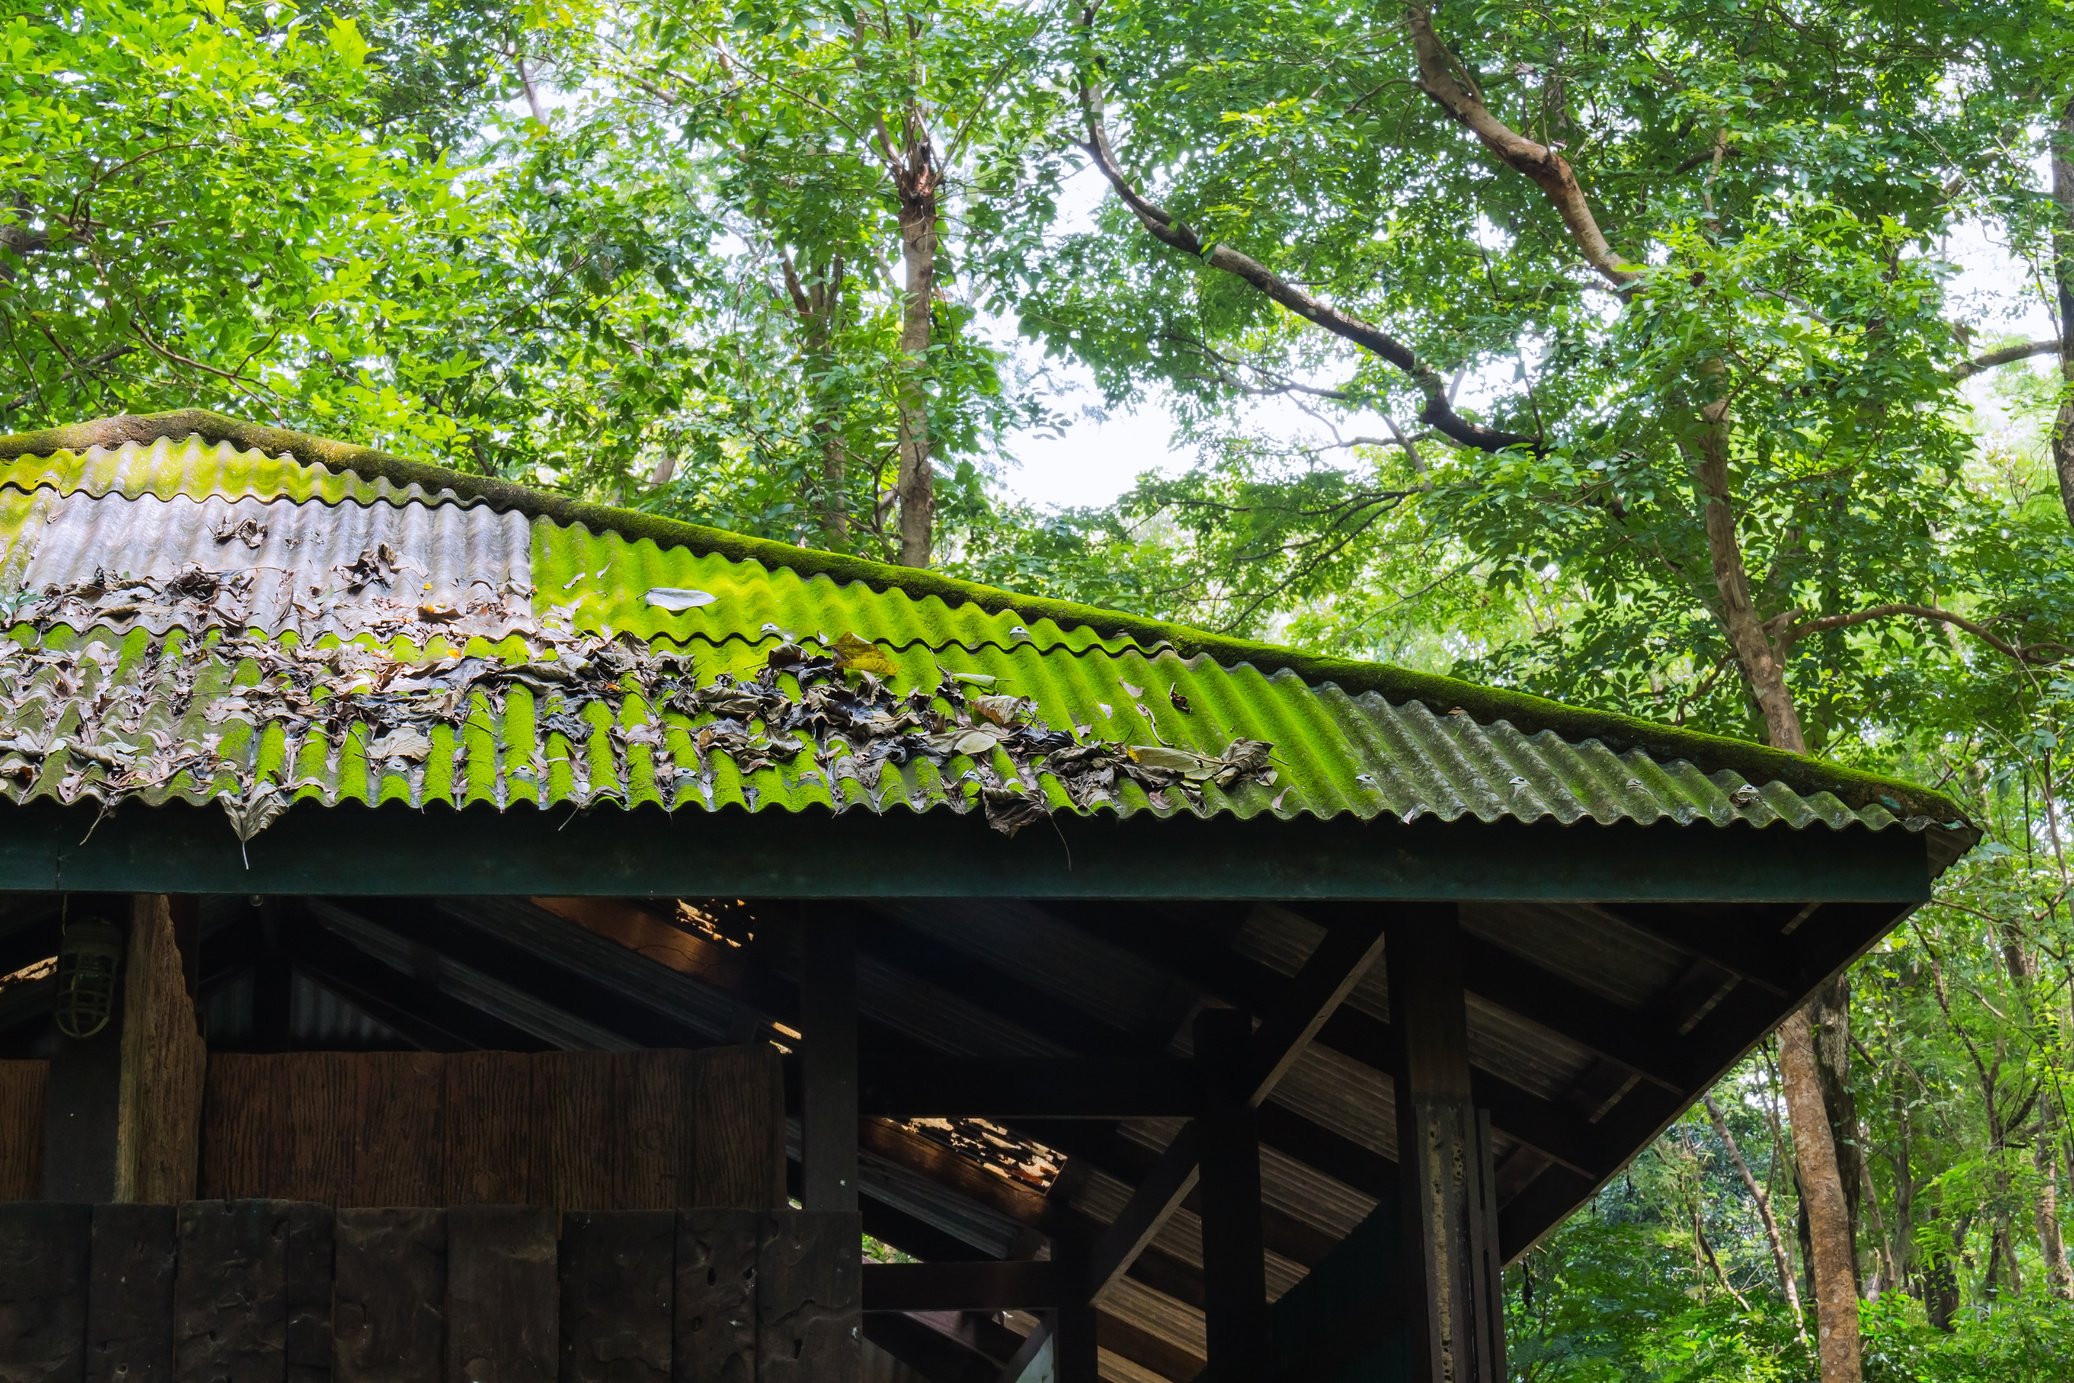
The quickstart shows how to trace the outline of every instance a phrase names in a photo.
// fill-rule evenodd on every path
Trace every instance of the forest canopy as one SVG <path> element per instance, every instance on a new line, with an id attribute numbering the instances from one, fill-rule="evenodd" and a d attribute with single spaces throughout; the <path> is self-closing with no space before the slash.
<path id="1" fill-rule="evenodd" d="M 2074 1169 L 2074 894 L 2060 781 L 2074 693 L 2074 13 L 2064 0 L 1647 0 L 1611 5 L 1324 6 L 1303 0 L 701 4 L 700 0 L 344 0 L 0 3 L 0 431 L 199 406 L 698 522 L 1484 681 L 1758 740 L 1912 777 L 1967 802 L 1986 838 L 1915 918 L 1726 1081 L 1571 1225 L 1508 1274 L 1515 1374 L 1530 1379 L 2061 1378 L 2074 1351 L 2074 1288 L 2059 1206 Z M 1088 447 L 1117 477 L 1072 509 L 1020 499 L 1016 458 L 1045 436 Z M 1104 447 L 1095 413 L 1141 404 L 1172 423 L 1174 465 Z"/>

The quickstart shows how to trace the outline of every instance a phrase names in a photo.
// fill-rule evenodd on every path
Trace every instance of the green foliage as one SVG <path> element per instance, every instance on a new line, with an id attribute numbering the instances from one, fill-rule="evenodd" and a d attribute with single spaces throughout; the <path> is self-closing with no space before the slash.
<path id="1" fill-rule="evenodd" d="M 824 568 L 839 580 L 894 578 L 856 557 L 885 557 L 904 387 L 925 404 L 938 487 L 938 551 L 949 574 L 1147 616 L 1141 628 L 1223 659 L 1275 660 L 1261 648 L 1148 621 L 1176 620 L 1420 669 L 1373 684 L 1388 695 L 1422 690 L 1533 723 L 1547 704 L 1423 678 L 1448 673 L 1609 710 L 1752 737 L 1763 727 L 1725 621 L 1699 461 L 1718 439 L 1733 542 L 1810 742 L 1856 768 L 1909 775 L 1964 802 L 1986 838 L 1929 908 L 1855 972 L 1849 1071 L 1866 1161 L 1868 1378 L 2032 1379 L 2074 1353 L 2069 1306 L 2052 1293 L 2038 1210 L 2073 1191 L 2074 877 L 2066 862 L 2064 743 L 2074 725 L 2074 548 L 2045 435 L 2066 382 L 2023 363 L 1961 381 L 2010 323 L 1978 310 L 1960 274 L 1983 240 L 2016 256 L 2012 276 L 2049 285 L 2069 227 L 2040 179 L 2047 130 L 2074 91 L 2065 0 L 1446 6 L 1432 17 L 1493 116 L 1566 160 L 1624 275 L 1619 292 L 1533 177 L 1507 165 L 1441 109 L 1418 74 L 1402 9 L 1237 0 L 1216 6 L 952 1 L 912 10 L 800 0 L 0 0 L 0 433 L 129 410 L 216 408 L 604 501 L 839 552 Z M 1805 1379 L 1811 1368 L 1753 1199 L 1709 1123 L 1688 1120 L 1514 1280 L 1516 1371 L 1527 1379 Z M 1055 371 L 1086 371 L 1109 404 L 1170 399 L 1193 463 L 1138 480 L 1113 507 L 1041 512 L 999 485 L 1016 434 L 1061 423 Z M 1494 453 L 1451 445 L 1415 379 L 1252 286 L 1155 240 L 1117 197 L 1080 207 L 1083 84 L 1099 86 L 1122 174 L 1208 244 L 1248 254 L 1317 301 L 1394 334 L 1445 380 L 1463 417 L 1534 440 Z M 1762 1054 L 1716 1092 L 1800 1269 L 1789 1132 Z M 900 178 L 917 148 L 940 181 L 941 235 L 926 347 L 903 350 Z M 1353 664 L 1295 659 L 1308 673 L 1355 678 Z"/>

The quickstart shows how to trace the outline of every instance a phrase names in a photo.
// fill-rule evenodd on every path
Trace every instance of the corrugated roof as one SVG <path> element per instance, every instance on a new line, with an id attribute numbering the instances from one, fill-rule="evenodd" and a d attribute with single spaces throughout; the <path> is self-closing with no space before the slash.
<path id="1" fill-rule="evenodd" d="M 292 800 L 473 806 L 617 804 L 748 810 L 980 808 L 1009 830 L 1049 811 L 1693 823 L 1964 830 L 1955 808 L 1918 790 L 1665 730 L 1638 744 L 1633 722 L 1578 713 L 1559 730 L 1320 678 L 1272 659 L 1189 654 L 1122 615 L 1103 627 L 976 587 L 970 600 L 934 576 L 916 587 L 843 578 L 839 559 L 675 542 L 648 517 L 626 513 L 622 531 L 484 500 L 458 475 L 445 487 L 189 438 L 18 457 L 0 469 L 0 595 L 15 617 L 0 653 L 12 734 L 0 742 L 0 794 L 21 801 L 222 801 L 247 834 Z M 1795 781 L 1737 770 L 1784 763 Z"/>

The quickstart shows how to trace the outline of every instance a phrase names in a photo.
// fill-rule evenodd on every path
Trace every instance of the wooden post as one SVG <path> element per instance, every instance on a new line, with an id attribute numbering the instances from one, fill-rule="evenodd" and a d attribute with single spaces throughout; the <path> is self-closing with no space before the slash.
<path id="1" fill-rule="evenodd" d="M 1061 1262 L 1059 1278 L 1064 1295 L 1053 1312 L 1050 1331 L 1053 1355 L 1052 1380 L 1056 1383 L 1099 1383 L 1096 1308 L 1087 1294 L 1088 1266 L 1093 1250 L 1094 1237 L 1086 1223 L 1068 1214 L 1053 1238 L 1055 1258 Z"/>
<path id="2" fill-rule="evenodd" d="M 196 1197 L 206 1059 L 205 1048 L 186 978 L 187 965 L 177 938 L 177 923 L 167 897 L 140 894 L 134 899 L 125 967 L 114 1196 L 116 1200 L 170 1205 Z"/>
<path id="3" fill-rule="evenodd" d="M 857 1027 L 855 925 L 852 919 L 839 913 L 802 919 L 800 1004 L 801 1010 L 803 1099 L 802 1104 L 803 1206 L 810 1210 L 857 1212 L 857 1187 L 859 1102 L 857 1068 Z"/>
<path id="4" fill-rule="evenodd" d="M 1199 1201 L 1202 1221 L 1208 1383 L 1253 1383 L 1271 1373 L 1262 1218 L 1262 1198 L 1256 1111 L 1249 1097 L 1252 1025 L 1246 1013 L 1230 1009 L 1205 1009 L 1195 1023 L 1195 1058 L 1202 1070 L 1204 1099 Z"/>
<path id="5" fill-rule="evenodd" d="M 1500 1383 L 1505 1379 L 1500 1250 L 1488 1116 L 1473 1107 L 1459 925 L 1453 906 L 1407 909 L 1389 920 L 1386 959 L 1391 1010 L 1401 1201 L 1411 1380 L 1421 1383 Z"/>

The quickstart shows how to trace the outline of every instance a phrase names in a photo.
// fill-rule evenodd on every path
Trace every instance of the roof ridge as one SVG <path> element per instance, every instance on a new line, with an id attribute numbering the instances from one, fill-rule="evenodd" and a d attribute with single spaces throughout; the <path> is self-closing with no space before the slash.
<path id="1" fill-rule="evenodd" d="M 1396 702 L 1418 701 L 1439 714 L 1459 712 L 1485 722 L 1503 721 L 1529 735 L 1546 729 L 1568 739 L 1600 741 L 1616 751 L 1638 750 L 1692 760 L 1698 767 L 1732 769 L 1753 784 L 1779 780 L 1801 791 L 1830 791 L 1852 807 L 1883 806 L 1899 815 L 1965 824 L 1965 811 L 1944 794 L 1901 780 L 1754 743 L 1609 711 L 1578 708 L 1528 693 L 1482 686 L 1438 674 L 1302 651 L 1069 601 L 1021 594 L 928 571 L 757 538 L 689 522 L 569 498 L 493 478 L 476 476 L 367 447 L 194 409 L 119 416 L 0 438 L 0 461 L 191 436 L 388 480 L 405 488 L 412 482 L 533 518 L 779 567 L 955 603 L 1089 627 L 1104 635 L 1159 641 L 1184 658 L 1207 656 L 1220 663 L 1249 663 L 1269 675 L 1283 673 Z"/>

